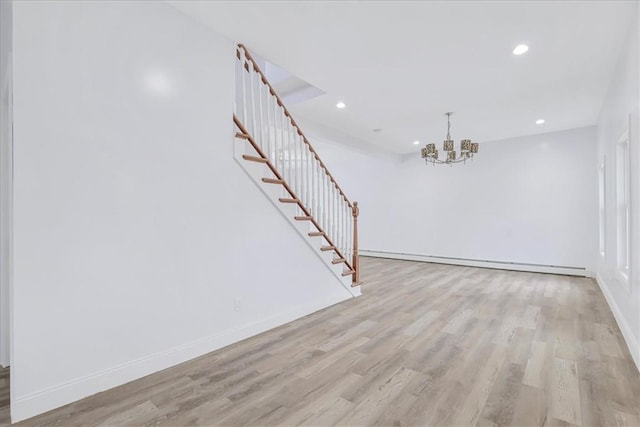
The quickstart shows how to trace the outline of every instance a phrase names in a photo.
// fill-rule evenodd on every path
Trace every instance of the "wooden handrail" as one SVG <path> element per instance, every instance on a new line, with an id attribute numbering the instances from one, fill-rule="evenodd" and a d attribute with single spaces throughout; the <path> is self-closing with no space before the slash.
<path id="1" fill-rule="evenodd" d="M 353 209 L 353 205 L 349 200 L 328 169 L 308 140 L 301 129 L 280 98 L 273 87 L 269 82 L 264 74 L 246 47 L 242 44 L 238 44 L 238 48 L 243 49 L 246 58 L 251 62 L 254 69 L 260 76 L 263 83 L 268 86 L 270 94 L 275 97 L 279 106 L 282 107 L 285 114 L 289 119 L 292 125 L 296 128 L 297 132 L 302 138 L 309 150 L 313 153 L 315 158 L 318 162 L 345 201 L 349 207 Z M 237 51 L 237 58 L 240 59 L 240 55 Z"/>

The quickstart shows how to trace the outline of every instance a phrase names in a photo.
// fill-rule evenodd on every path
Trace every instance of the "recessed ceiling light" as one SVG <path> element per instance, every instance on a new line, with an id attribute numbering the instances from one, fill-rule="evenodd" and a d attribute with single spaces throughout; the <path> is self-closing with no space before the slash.
<path id="1" fill-rule="evenodd" d="M 539 125 L 545 123 L 545 120 L 543 119 L 537 119 L 535 123 Z"/>
<path id="2" fill-rule="evenodd" d="M 417 140 L 413 142 L 414 145 L 418 145 L 420 142 Z"/>
<path id="3" fill-rule="evenodd" d="M 526 44 L 519 44 L 514 48 L 513 53 L 515 55 L 521 55 L 527 52 L 529 48 Z"/>
<path id="4" fill-rule="evenodd" d="M 343 102 L 341 101 L 336 104 L 336 107 L 340 109 L 344 109 L 346 106 L 347 105 Z"/>

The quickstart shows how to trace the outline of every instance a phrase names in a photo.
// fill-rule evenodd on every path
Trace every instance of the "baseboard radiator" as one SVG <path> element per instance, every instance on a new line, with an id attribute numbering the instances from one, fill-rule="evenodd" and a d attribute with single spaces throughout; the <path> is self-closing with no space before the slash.
<path id="1" fill-rule="evenodd" d="M 592 272 L 585 268 L 581 267 L 538 264 L 506 261 L 486 260 L 455 257 L 449 257 L 418 254 L 399 252 L 372 250 L 360 250 L 359 254 L 363 256 L 405 260 L 474 267 L 518 271 L 545 273 L 586 277 L 593 277 Z"/>

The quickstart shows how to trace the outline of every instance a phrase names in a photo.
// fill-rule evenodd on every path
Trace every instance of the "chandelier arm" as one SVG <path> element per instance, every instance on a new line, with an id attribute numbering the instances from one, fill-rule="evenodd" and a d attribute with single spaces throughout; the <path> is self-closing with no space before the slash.
<path id="1" fill-rule="evenodd" d="M 467 157 L 469 158 L 462 157 L 455 160 L 449 161 L 445 161 L 438 159 L 428 159 L 428 163 L 429 162 L 437 164 L 448 164 L 464 162 L 464 161 L 472 159 L 474 157 Z"/>

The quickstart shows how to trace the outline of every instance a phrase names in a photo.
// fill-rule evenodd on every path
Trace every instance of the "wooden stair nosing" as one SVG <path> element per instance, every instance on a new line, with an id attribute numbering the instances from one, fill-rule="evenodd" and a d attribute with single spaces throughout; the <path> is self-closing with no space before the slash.
<path id="1" fill-rule="evenodd" d="M 342 276 L 347 276 L 355 274 L 355 271 L 353 270 L 349 270 L 344 272 L 343 271 Z"/>
<path id="2" fill-rule="evenodd" d="M 346 259 L 343 258 L 340 258 L 332 260 L 332 264 L 335 264 L 346 263 Z"/>
<path id="3" fill-rule="evenodd" d="M 279 198 L 279 201 L 283 203 L 300 203 L 300 201 L 299 199 L 291 198 Z"/>
<path id="4" fill-rule="evenodd" d="M 295 216 L 294 219 L 300 221 L 311 220 L 314 219 L 310 216 Z"/>
<path id="5" fill-rule="evenodd" d="M 235 137 L 239 139 L 243 139 L 247 140 L 249 139 L 249 135 L 246 134 L 241 132 L 236 132 Z"/>
<path id="6" fill-rule="evenodd" d="M 311 237 L 321 236 L 325 236 L 326 234 L 327 233 L 320 231 L 316 231 L 318 232 L 310 232 L 307 234 Z"/>
<path id="7" fill-rule="evenodd" d="M 334 250 L 337 248 L 334 246 L 322 246 L 321 249 L 321 251 L 327 251 Z"/>
<path id="8" fill-rule="evenodd" d="M 248 161 L 250 161 L 260 163 L 264 163 L 264 164 L 268 163 L 268 160 L 264 158 L 260 157 L 247 155 L 245 154 L 246 155 L 242 155 L 242 158 Z"/>
<path id="9" fill-rule="evenodd" d="M 284 184 L 284 180 L 273 178 L 262 178 L 262 181 L 266 183 L 275 184 Z"/>

